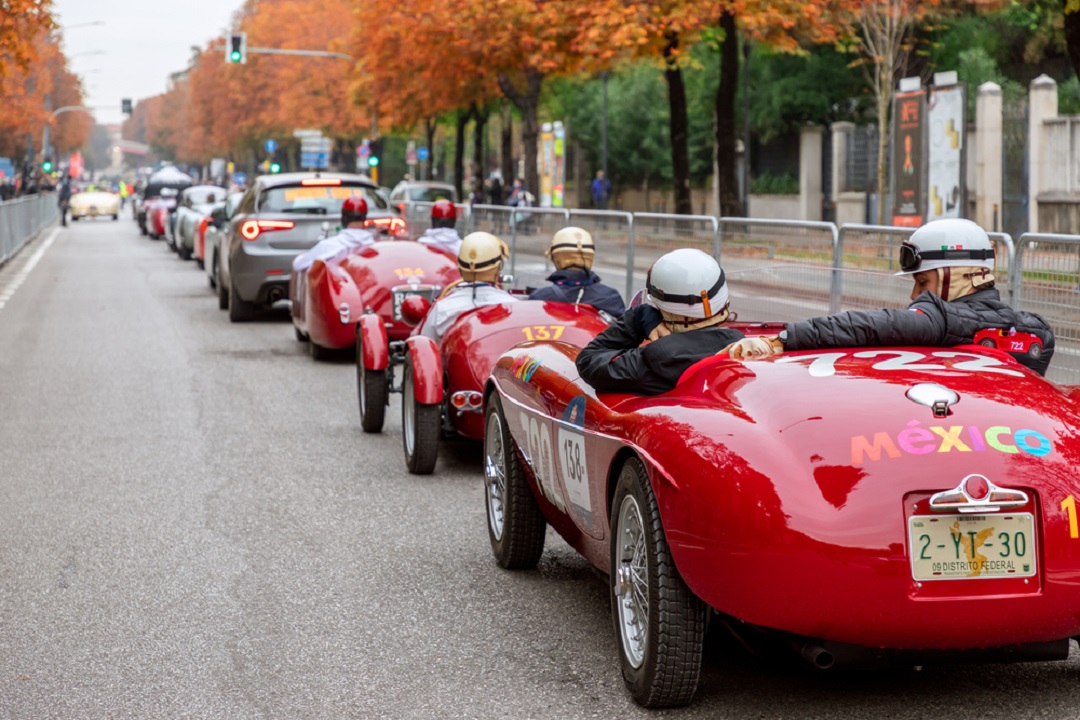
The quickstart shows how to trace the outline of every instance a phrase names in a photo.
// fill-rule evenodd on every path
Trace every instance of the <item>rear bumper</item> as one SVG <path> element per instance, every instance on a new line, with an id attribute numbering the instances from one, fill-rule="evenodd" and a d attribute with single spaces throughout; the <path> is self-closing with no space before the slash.
<path id="1" fill-rule="evenodd" d="M 289 298 L 289 284 L 292 268 L 292 262 L 300 251 L 287 251 L 261 250 L 257 252 L 249 252 L 243 245 L 230 256 L 229 270 L 230 278 L 242 300 L 263 304 L 268 303 L 275 290 L 279 291 L 282 299 Z"/>

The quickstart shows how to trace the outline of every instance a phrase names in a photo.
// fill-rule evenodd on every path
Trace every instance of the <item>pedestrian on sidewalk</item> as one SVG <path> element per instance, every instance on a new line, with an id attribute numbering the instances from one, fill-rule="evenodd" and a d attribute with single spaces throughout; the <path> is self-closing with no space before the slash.
<path id="1" fill-rule="evenodd" d="M 598 170 L 592 183 L 591 188 L 594 209 L 601 210 L 607 210 L 610 195 L 611 185 L 610 181 L 606 178 L 603 170 Z"/>

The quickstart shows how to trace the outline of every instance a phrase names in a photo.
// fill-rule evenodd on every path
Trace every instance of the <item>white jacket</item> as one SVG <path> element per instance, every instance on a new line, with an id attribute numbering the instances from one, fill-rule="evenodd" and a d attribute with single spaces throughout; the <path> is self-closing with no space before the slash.
<path id="1" fill-rule="evenodd" d="M 467 311 L 475 308 L 519 301 L 518 297 L 488 283 L 460 283 L 447 296 L 437 300 L 419 328 L 418 333 L 438 341 L 458 316 Z"/>
<path id="2" fill-rule="evenodd" d="M 310 249 L 294 258 L 292 265 L 294 273 L 308 270 L 317 259 L 328 263 L 334 260 L 340 260 L 355 249 L 367 247 L 376 243 L 376 236 L 368 230 L 352 228 L 346 228 L 336 235 L 323 239 Z"/>
<path id="3" fill-rule="evenodd" d="M 418 242 L 429 245 L 434 245 L 442 248 L 456 255 L 458 254 L 462 243 L 462 238 L 454 228 L 428 228 L 417 240 Z"/>

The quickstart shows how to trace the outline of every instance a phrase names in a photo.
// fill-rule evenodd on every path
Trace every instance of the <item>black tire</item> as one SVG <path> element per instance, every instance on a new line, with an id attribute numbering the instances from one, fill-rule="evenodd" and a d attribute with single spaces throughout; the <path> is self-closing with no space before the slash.
<path id="1" fill-rule="evenodd" d="M 486 412 L 484 441 L 485 457 L 484 466 L 487 527 L 492 551 L 498 565 L 506 569 L 531 569 L 536 567 L 544 549 L 547 524 L 539 505 L 526 479 L 517 455 L 517 447 L 508 429 L 498 395 L 493 392 Z"/>
<path id="2" fill-rule="evenodd" d="M 1033 359 L 1037 360 L 1041 357 L 1042 353 L 1042 347 L 1041 343 L 1037 342 L 1033 342 L 1030 346 L 1028 352 L 1029 357 Z"/>
<path id="3" fill-rule="evenodd" d="M 416 401 L 411 363 L 406 361 L 403 379 L 402 418 L 402 428 L 403 446 L 406 464 L 410 473 L 423 475 L 433 473 L 437 459 L 441 422 L 441 406 L 421 404 Z"/>
<path id="4" fill-rule="evenodd" d="M 228 306 L 229 318 L 231 322 L 248 322 L 254 319 L 255 309 L 254 303 L 247 302 L 241 299 L 235 286 L 230 280 L 228 295 Z"/>
<path id="5" fill-rule="evenodd" d="M 192 252 L 184 246 L 182 242 L 175 244 L 177 253 L 181 259 L 186 261 L 191 259 L 192 256 Z"/>
<path id="6" fill-rule="evenodd" d="M 196 258 L 195 261 L 197 266 L 200 270 L 204 270 L 205 268 L 204 260 L 200 258 Z"/>
<path id="7" fill-rule="evenodd" d="M 705 633 L 705 606 L 686 585 L 675 566 L 666 540 L 657 505 L 645 468 L 637 458 L 631 458 L 622 468 L 612 503 L 610 535 L 611 570 L 609 583 L 614 626 L 624 681 L 633 699 L 642 706 L 652 708 L 681 706 L 691 702 L 699 682 Z"/>
<path id="8" fill-rule="evenodd" d="M 383 427 L 389 394 L 388 375 L 386 370 L 377 371 L 365 369 L 363 365 L 363 354 L 361 344 L 360 325 L 357 323 L 355 360 L 356 364 L 358 396 L 358 402 L 362 428 L 365 433 L 380 433 Z"/>
<path id="9" fill-rule="evenodd" d="M 333 354 L 331 350 L 320 345 L 309 339 L 308 346 L 310 355 L 314 360 L 323 361 L 330 359 Z"/>
<path id="10" fill-rule="evenodd" d="M 217 279 L 217 284 L 218 308 L 221 310 L 226 310 L 229 306 L 229 294 L 224 281 L 219 272 Z"/>
<path id="11" fill-rule="evenodd" d="M 146 227 L 142 224 L 140 223 L 139 227 L 141 235 L 146 236 L 148 235 L 148 231 Z"/>
<path id="12" fill-rule="evenodd" d="M 298 327 L 294 325 L 294 332 L 295 338 L 297 342 L 309 342 L 309 336 L 302 332 Z"/>
<path id="13" fill-rule="evenodd" d="M 119 219 L 119 215 L 117 214 L 112 215 L 112 221 L 116 221 Z"/>
<path id="14" fill-rule="evenodd" d="M 997 346 L 994 340 L 989 338 L 985 338 L 979 341 L 979 345 L 992 348 L 996 348 Z"/>

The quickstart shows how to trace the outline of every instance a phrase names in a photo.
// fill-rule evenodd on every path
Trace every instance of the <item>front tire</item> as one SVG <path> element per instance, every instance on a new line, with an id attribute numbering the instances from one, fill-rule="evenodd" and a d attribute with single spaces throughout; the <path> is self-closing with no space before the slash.
<path id="1" fill-rule="evenodd" d="M 612 612 L 624 681 L 633 699 L 642 706 L 652 708 L 680 706 L 690 703 L 698 685 L 704 644 L 705 606 L 692 592 L 679 575 L 667 544 L 657 504 L 644 465 L 634 457 L 623 466 L 613 499 L 611 517 L 611 566 L 610 581 Z"/>
<path id="2" fill-rule="evenodd" d="M 536 567 L 544 549 L 547 523 L 528 484 L 517 456 L 517 447 L 509 431 L 498 394 L 493 393 L 486 412 L 484 441 L 485 455 L 485 491 L 489 538 L 493 553 L 498 565 L 506 569 L 531 569 Z"/>
<path id="3" fill-rule="evenodd" d="M 247 302 L 241 299 L 235 286 L 230 280 L 228 295 L 228 304 L 229 318 L 231 322 L 248 322 L 254 319 L 255 307 L 254 303 Z"/>
<path id="4" fill-rule="evenodd" d="M 389 393 L 387 374 L 385 369 L 380 371 L 365 369 L 363 361 L 363 355 L 360 325 L 357 323 L 356 338 L 356 350 L 355 355 L 357 374 L 358 398 L 362 429 L 367 433 L 379 433 L 383 428 Z"/>
<path id="5" fill-rule="evenodd" d="M 429 474 L 433 472 L 437 458 L 441 419 L 441 408 L 439 404 L 428 405 L 417 402 L 414 385 L 414 376 L 411 362 L 406 361 L 403 382 L 402 417 L 404 454 L 407 467 L 411 474 Z"/>

